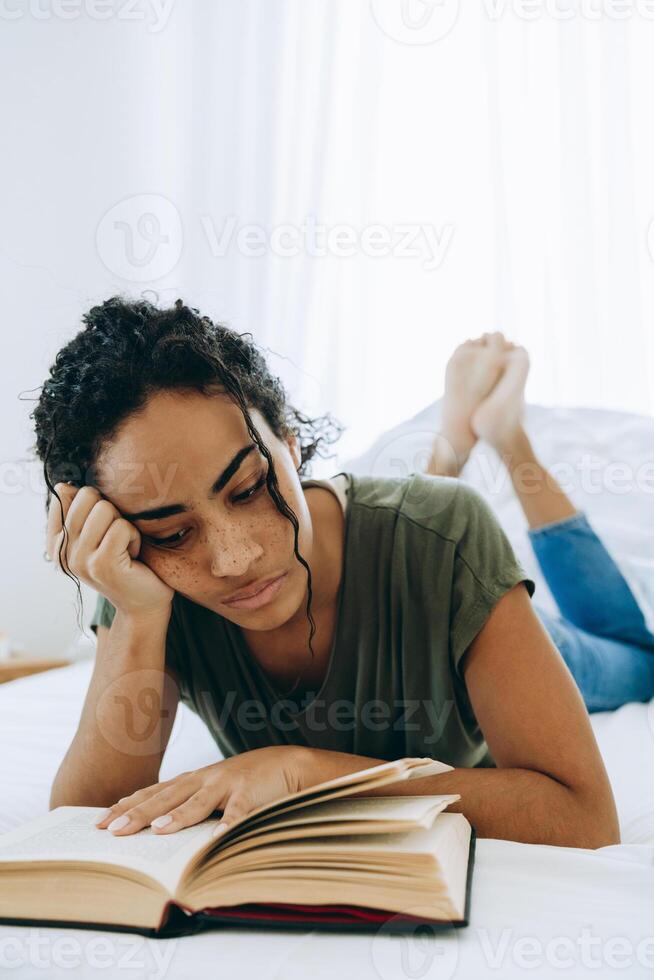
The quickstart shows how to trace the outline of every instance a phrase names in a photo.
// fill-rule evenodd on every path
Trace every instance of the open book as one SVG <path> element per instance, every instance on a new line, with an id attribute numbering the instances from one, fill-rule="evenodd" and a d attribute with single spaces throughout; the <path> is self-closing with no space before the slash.
<path id="1" fill-rule="evenodd" d="M 187 934 L 221 924 L 308 926 L 312 928 L 380 928 L 401 931 L 421 922 L 467 925 L 475 833 L 464 814 L 443 812 L 459 795 L 404 796 L 358 795 L 396 782 L 450 771 L 452 767 L 428 758 L 403 758 L 329 780 L 257 808 L 230 826 L 221 837 L 211 837 L 219 816 L 168 835 L 155 834 L 149 827 L 119 838 L 93 825 L 103 807 L 60 807 L 0 837 L 0 921 L 27 924 L 63 924 L 124 930 L 159 937 Z"/>

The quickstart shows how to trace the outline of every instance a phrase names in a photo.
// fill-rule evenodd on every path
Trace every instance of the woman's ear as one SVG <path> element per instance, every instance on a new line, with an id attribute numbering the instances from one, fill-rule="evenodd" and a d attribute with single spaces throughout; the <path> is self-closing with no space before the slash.
<path id="1" fill-rule="evenodd" d="M 287 444 L 296 469 L 297 471 L 301 464 L 301 456 L 299 440 L 296 433 L 291 433 L 286 439 Z"/>

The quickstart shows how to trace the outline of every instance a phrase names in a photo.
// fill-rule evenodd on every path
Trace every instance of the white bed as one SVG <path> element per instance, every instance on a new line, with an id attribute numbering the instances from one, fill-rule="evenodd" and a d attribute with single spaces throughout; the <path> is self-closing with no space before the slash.
<path id="1" fill-rule="evenodd" d="M 284 980 L 299 978 L 414 978 L 472 980 L 523 977 L 527 971 L 538 977 L 614 977 L 620 970 L 631 978 L 654 976 L 654 701 L 590 716 L 618 802 L 622 844 L 591 851 L 482 839 L 478 841 L 469 927 L 432 936 L 403 939 L 385 935 L 349 935 L 228 929 L 188 938 L 158 941 L 125 934 L 79 930 L 0 926 L 0 972 L 17 978 L 121 976 L 193 980 L 202 976 L 278 978 Z M 93 664 L 84 660 L 69 667 L 0 686 L 0 833 L 47 810 L 49 786 L 75 730 Z M 601 496 L 589 494 L 582 499 L 638 588 L 647 590 L 653 522 L 644 523 L 653 506 L 640 487 L 629 505 L 603 508 Z M 367 454 L 343 467 L 365 472 L 406 473 L 417 467 L 437 423 L 437 403 L 380 439 Z M 180 707 L 162 769 L 163 778 L 219 760 L 217 749 L 197 715 Z M 529 423 L 547 460 L 573 458 L 581 445 L 572 425 L 597 423 L 599 415 L 556 413 L 530 406 Z M 598 431 L 620 436 L 621 458 L 635 460 L 654 444 L 654 422 L 605 412 L 593 437 L 597 449 Z M 508 491 L 491 492 L 485 479 L 475 480 L 474 458 L 465 475 L 486 494 L 507 528 L 522 559 L 536 576 L 524 539 L 524 530 Z M 631 526 L 641 524 L 640 544 Z"/>
<path id="2" fill-rule="evenodd" d="M 125 976 L 191 980 L 220 970 L 220 977 L 302 978 L 311 977 L 401 978 L 418 977 L 465 980 L 523 977 L 526 964 L 541 964 L 535 976 L 614 976 L 617 962 L 630 963 L 629 978 L 654 974 L 654 704 L 629 704 L 615 712 L 591 716 L 618 800 L 623 844 L 594 851 L 529 845 L 486 839 L 478 840 L 469 927 L 463 930 L 450 930 L 425 942 L 418 938 L 407 942 L 403 968 L 401 940 L 383 934 L 344 936 L 313 932 L 287 933 L 234 929 L 180 939 L 157 941 L 125 934 L 79 930 L 0 926 L 0 976 L 10 964 L 12 977 L 86 977 L 122 975 L 121 958 L 131 958 L 132 966 L 125 965 Z M 76 727 L 93 664 L 88 661 L 0 686 L 0 831 L 5 831 L 46 810 L 49 785 Z M 162 778 L 220 759 L 217 749 L 197 715 L 180 707 L 162 769 Z M 97 965 L 104 961 L 117 966 L 111 973 Z M 101 948 L 92 944 L 103 937 Z"/>

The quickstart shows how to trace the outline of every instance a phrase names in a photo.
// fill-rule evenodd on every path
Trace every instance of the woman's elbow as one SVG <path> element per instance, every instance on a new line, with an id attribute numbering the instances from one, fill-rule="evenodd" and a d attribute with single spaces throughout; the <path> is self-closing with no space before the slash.
<path id="1" fill-rule="evenodd" d="M 593 822 L 584 835 L 585 843 L 578 845 L 589 849 L 596 849 L 621 843 L 620 830 L 617 817 L 613 818 L 609 815 L 603 818 L 599 818 L 595 815 Z"/>
<path id="2" fill-rule="evenodd" d="M 569 846 L 590 849 L 596 849 L 621 843 L 619 820 L 613 794 L 607 782 L 606 791 L 600 794 L 596 792 L 576 795 L 579 819 L 576 824 L 575 842 Z"/>

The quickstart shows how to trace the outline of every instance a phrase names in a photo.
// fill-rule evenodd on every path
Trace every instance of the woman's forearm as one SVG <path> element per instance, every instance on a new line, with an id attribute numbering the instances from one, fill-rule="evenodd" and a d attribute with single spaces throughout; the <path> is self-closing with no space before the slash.
<path id="1" fill-rule="evenodd" d="M 76 734 L 57 773 L 51 789 L 50 808 L 65 805 L 105 806 L 115 803 L 117 799 L 156 782 L 161 759 L 172 725 L 177 705 L 175 684 L 165 681 L 164 669 L 166 633 L 170 614 L 139 620 L 117 611 L 101 657 L 98 653 Z"/>
<path id="2" fill-rule="evenodd" d="M 434 776 L 412 779 L 356 794 L 364 796 L 421 795 L 460 794 L 462 799 L 448 806 L 448 811 L 463 813 L 473 826 L 479 838 L 496 838 L 522 842 L 594 849 L 620 842 L 619 829 L 612 811 L 604 807 L 601 799 L 594 799 L 559 782 L 542 772 L 516 768 L 456 768 L 451 771 Z M 301 765 L 305 786 L 383 763 L 387 760 L 318 749 L 306 748 Z"/>

